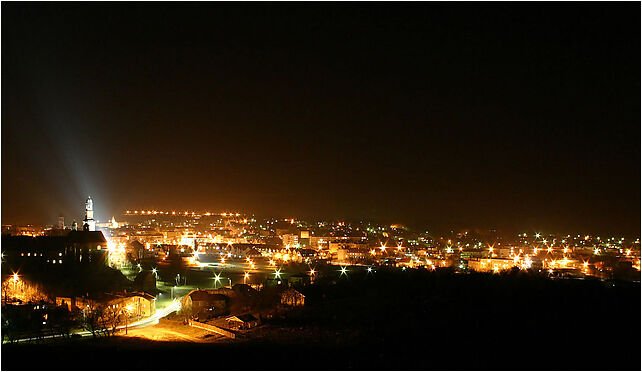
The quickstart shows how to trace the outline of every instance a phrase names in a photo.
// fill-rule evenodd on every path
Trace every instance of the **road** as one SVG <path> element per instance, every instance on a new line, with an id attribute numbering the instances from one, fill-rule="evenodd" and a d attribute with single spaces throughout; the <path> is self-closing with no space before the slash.
<path id="1" fill-rule="evenodd" d="M 127 328 L 132 329 L 142 328 L 158 324 L 159 320 L 160 319 L 176 311 L 180 310 L 181 306 L 181 298 L 176 298 L 167 306 L 162 309 L 157 310 L 154 315 L 150 317 L 142 319 L 138 321 L 124 325 L 118 326 L 117 329 L 120 330 Z M 90 336 L 93 334 L 89 331 L 79 331 L 72 334 L 77 335 L 84 337 Z M 56 337 L 60 338 L 60 335 L 50 335 L 41 337 L 41 339 L 50 339 Z M 36 338 L 26 338 L 15 341 L 18 342 L 25 342 L 29 341 L 36 340 Z"/>

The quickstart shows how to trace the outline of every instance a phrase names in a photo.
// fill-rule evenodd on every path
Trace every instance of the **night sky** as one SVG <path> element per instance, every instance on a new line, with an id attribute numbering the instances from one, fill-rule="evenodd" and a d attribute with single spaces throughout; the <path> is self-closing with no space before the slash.
<path id="1" fill-rule="evenodd" d="M 159 209 L 233 211 L 292 217 L 361 218 L 404 223 L 433 230 L 463 227 L 495 228 L 506 231 L 589 232 L 640 236 L 640 3 L 409 3 L 218 4 L 214 3 L 61 4 L 3 3 L 2 13 L 2 223 L 54 224 L 57 215 L 81 219 L 85 196 L 92 195 L 99 220 L 122 213 L 126 209 Z"/>

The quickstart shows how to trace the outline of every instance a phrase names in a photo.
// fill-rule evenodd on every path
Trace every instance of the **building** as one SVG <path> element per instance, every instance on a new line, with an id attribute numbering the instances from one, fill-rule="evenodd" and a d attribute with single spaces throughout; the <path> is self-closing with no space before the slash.
<path id="1" fill-rule="evenodd" d="M 288 306 L 305 306 L 305 295 L 298 291 L 292 288 L 289 288 L 281 293 L 281 304 Z"/>
<path id="2" fill-rule="evenodd" d="M 285 234 L 280 236 L 283 242 L 283 246 L 286 247 L 293 247 L 298 246 L 299 242 L 299 236 L 294 234 Z"/>
<path id="3" fill-rule="evenodd" d="M 227 318 L 226 319 L 229 328 L 237 330 L 254 328 L 260 324 L 260 320 L 250 314 L 245 314 L 241 315 L 232 316 Z"/>
<path id="4" fill-rule="evenodd" d="M 363 248 L 357 248 L 343 247 L 337 249 L 337 259 L 339 262 L 350 263 L 354 263 L 359 262 L 365 260 L 368 256 L 368 251 Z"/>
<path id="5" fill-rule="evenodd" d="M 86 201 L 85 208 L 85 217 L 83 220 L 83 230 L 86 231 L 95 231 L 96 227 L 96 221 L 94 220 L 93 207 L 93 202 L 90 196 L 89 196 Z"/>
<path id="6" fill-rule="evenodd" d="M 467 261 L 468 269 L 480 272 L 496 272 L 509 269 L 518 265 L 513 259 L 499 258 L 483 258 L 479 259 L 471 259 Z"/>
<path id="7" fill-rule="evenodd" d="M 155 312 L 155 297 L 149 294 L 142 292 L 125 292 L 121 293 L 107 293 L 97 298 L 69 297 L 56 297 L 56 306 L 66 306 L 69 310 L 78 309 L 85 312 L 92 311 L 99 308 L 112 307 L 121 311 L 131 318 L 152 316 Z"/>
<path id="8" fill-rule="evenodd" d="M 230 301 L 230 297 L 223 294 L 216 290 L 193 290 L 184 297 L 182 301 L 182 311 L 191 318 L 194 317 L 201 319 L 208 318 L 221 315 L 227 312 Z M 234 293 L 231 289 L 230 292 Z"/>
<path id="9" fill-rule="evenodd" d="M 14 267 L 35 267 L 45 264 L 82 263 L 106 264 L 108 256 L 107 242 L 101 231 L 67 231 L 66 236 L 40 236 L 36 237 L 22 236 L 2 236 L 3 253 L 8 263 Z"/>

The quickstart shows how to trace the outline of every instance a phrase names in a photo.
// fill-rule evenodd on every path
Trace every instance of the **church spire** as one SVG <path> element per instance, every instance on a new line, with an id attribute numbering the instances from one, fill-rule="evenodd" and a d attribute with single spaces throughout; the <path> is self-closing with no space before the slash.
<path id="1" fill-rule="evenodd" d="M 95 231 L 95 225 L 96 223 L 94 219 L 93 212 L 93 202 L 90 196 L 89 196 L 86 201 L 85 208 L 85 216 L 83 226 L 83 230 L 88 231 Z"/>

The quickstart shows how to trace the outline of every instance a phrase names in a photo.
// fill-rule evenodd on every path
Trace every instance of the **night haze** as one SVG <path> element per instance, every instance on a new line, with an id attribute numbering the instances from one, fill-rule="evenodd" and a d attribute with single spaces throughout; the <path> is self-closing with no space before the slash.
<path id="1" fill-rule="evenodd" d="M 510 232 L 529 231 L 610 233 L 640 236 L 640 3 L 537 4 L 387 3 L 269 4 L 46 4 L 2 3 L 2 222 L 53 224 L 59 214 L 81 219 L 80 203 L 89 195 L 97 202 L 97 218 L 103 221 L 128 209 L 229 210 L 265 215 L 330 219 L 368 219 L 404 223 L 420 229 L 495 228 Z"/>

